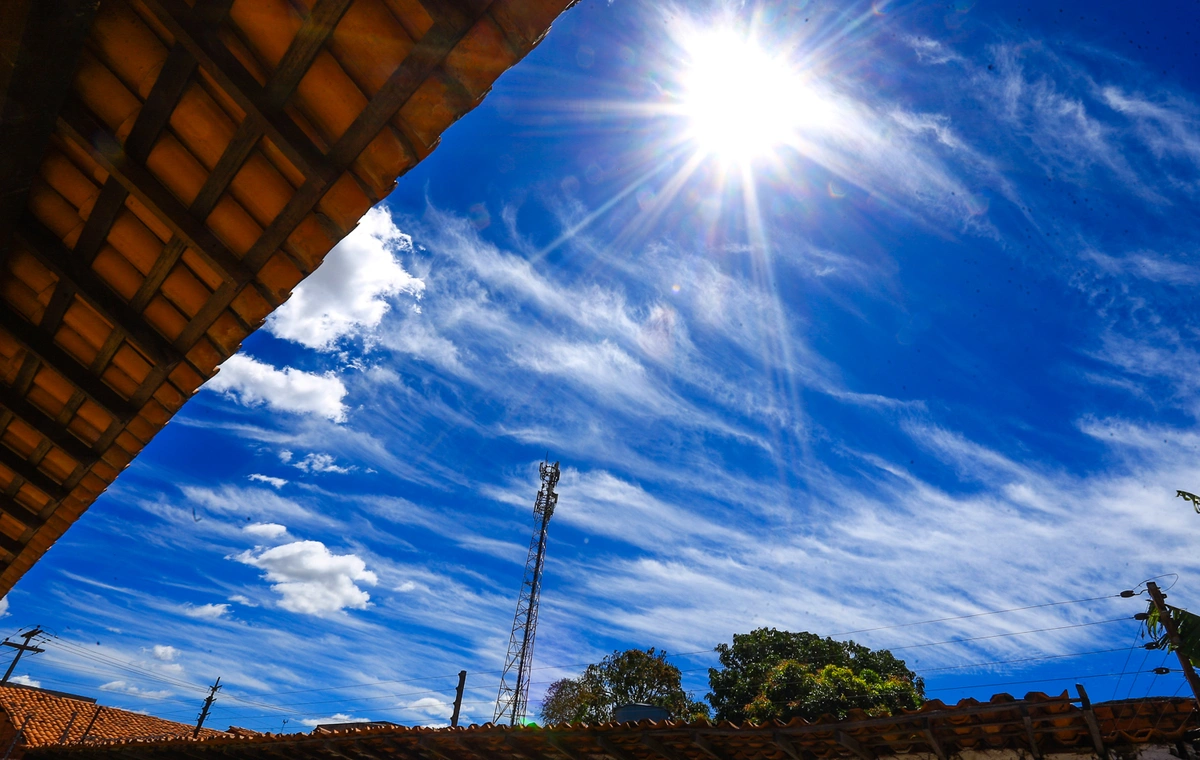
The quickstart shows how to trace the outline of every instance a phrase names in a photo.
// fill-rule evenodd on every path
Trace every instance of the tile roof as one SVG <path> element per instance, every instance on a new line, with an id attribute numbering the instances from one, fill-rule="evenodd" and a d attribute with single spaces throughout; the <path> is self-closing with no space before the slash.
<path id="1" fill-rule="evenodd" d="M 0 734 L 4 739 L 6 749 L 16 730 L 24 724 L 24 732 L 19 747 L 31 748 L 81 741 L 87 731 L 86 741 L 191 737 L 193 726 L 125 710 L 99 705 L 88 699 L 34 688 L 3 684 L 0 688 L 0 708 L 9 724 Z M 203 729 L 200 736 L 209 738 L 229 735 L 219 731 Z"/>
<path id="2" fill-rule="evenodd" d="M 1023 701 L 1001 694 L 984 703 L 968 699 L 951 706 L 932 700 L 919 710 L 895 716 L 870 718 L 859 712 L 839 721 L 828 717 L 813 724 L 797 719 L 786 724 L 740 725 L 702 721 L 535 727 L 477 726 L 443 729 L 397 727 L 349 728 L 335 733 L 212 738 L 198 742 L 130 740 L 105 746 L 47 747 L 35 752 L 36 760 L 164 760 L 184 754 L 195 760 L 206 754 L 222 760 L 331 760 L 595 760 L 842 760 L 869 760 L 884 755 L 918 753 L 944 759 L 967 751 L 1015 750 L 1040 758 L 1051 753 L 1097 753 L 1097 740 L 1105 750 L 1146 744 L 1174 745 L 1199 725 L 1194 699 L 1156 698 L 1111 702 L 1093 706 L 1064 694 L 1056 697 L 1031 692 Z"/>
<path id="3" fill-rule="evenodd" d="M 434 150 L 444 129 L 481 102 L 497 77 L 528 54 L 571 0 L 103 0 L 5 0 L 0 29 L 0 409 L 0 597 L 60 537 L 195 392 L 290 293 L 405 173 Z"/>

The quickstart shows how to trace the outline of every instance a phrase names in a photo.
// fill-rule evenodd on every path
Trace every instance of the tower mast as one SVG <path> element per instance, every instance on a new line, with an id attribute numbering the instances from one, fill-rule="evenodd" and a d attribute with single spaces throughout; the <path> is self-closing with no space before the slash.
<path id="1" fill-rule="evenodd" d="M 535 639 L 542 574 L 545 556 L 548 525 L 559 497 L 554 490 L 560 475 L 558 462 L 543 461 L 539 466 L 541 485 L 534 504 L 535 529 L 530 544 L 525 572 L 510 636 L 510 641 L 501 680 L 493 723 L 499 723 L 507 717 L 509 725 L 516 725 L 525 719 L 528 700 L 529 684 Z"/>

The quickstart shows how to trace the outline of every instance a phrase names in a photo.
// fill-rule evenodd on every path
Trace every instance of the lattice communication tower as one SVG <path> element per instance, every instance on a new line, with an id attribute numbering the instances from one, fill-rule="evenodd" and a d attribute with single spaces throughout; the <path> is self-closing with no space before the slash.
<path id="1" fill-rule="evenodd" d="M 499 690 L 493 723 L 499 723 L 506 718 L 511 726 L 523 723 L 526 713 L 538 613 L 540 589 L 545 556 L 548 525 L 559 497 L 554 490 L 560 475 L 558 461 L 551 464 L 545 461 L 538 466 L 542 483 L 534 504 L 535 529 L 530 543 L 526 568 L 512 628 L 508 650 Z"/>

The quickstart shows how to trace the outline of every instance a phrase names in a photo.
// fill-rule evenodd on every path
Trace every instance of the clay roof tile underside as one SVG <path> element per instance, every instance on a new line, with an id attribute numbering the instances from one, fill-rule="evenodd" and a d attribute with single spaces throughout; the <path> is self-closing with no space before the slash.
<path id="1" fill-rule="evenodd" d="M 7 252 L 0 267 L 0 507 L 0 595 L 4 594 L 116 477 L 175 413 L 377 202 L 391 192 L 397 178 L 433 151 L 446 128 L 480 102 L 498 76 L 533 49 L 569 0 L 136 0 L 26 0 L 28 21 L 21 42 L 64 39 L 41 28 L 62 17 L 86 26 L 85 42 L 54 54 L 73 56 L 49 131 L 26 140 L 38 151 L 26 182 L 0 159 L 0 191 L 18 184 L 24 203 L 19 209 L 0 208 L 0 244 Z M 54 68 L 23 47 L 0 74 L 8 130 L 17 112 L 28 122 L 38 109 L 18 103 L 22 78 Z"/>

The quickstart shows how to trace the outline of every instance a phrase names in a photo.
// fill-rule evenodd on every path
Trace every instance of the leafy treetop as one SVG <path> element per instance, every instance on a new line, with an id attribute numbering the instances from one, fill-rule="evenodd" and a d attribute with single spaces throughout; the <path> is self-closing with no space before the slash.
<path id="1" fill-rule="evenodd" d="M 739 722 L 801 717 L 813 721 L 825 713 L 844 718 L 850 709 L 859 708 L 870 714 L 883 714 L 919 707 L 924 698 L 924 682 L 887 650 L 873 650 L 852 641 L 837 641 L 810 633 L 782 631 L 772 628 L 759 628 L 747 634 L 734 634 L 732 645 L 721 643 L 716 649 L 723 667 L 709 669 L 710 692 L 708 698 L 715 710 L 715 719 Z"/>
<path id="2" fill-rule="evenodd" d="M 647 650 L 632 649 L 606 656 L 600 663 L 589 665 L 578 678 L 568 678 L 557 681 L 548 688 L 540 711 L 543 724 L 570 723 L 603 723 L 613 720 L 613 711 L 617 706 L 636 703 L 655 705 L 666 709 L 672 720 L 691 720 L 708 717 L 708 708 L 704 703 L 691 700 L 681 685 L 681 674 L 678 668 L 666 661 L 666 654 L 651 648 Z"/>

